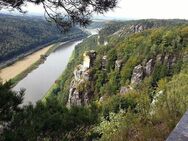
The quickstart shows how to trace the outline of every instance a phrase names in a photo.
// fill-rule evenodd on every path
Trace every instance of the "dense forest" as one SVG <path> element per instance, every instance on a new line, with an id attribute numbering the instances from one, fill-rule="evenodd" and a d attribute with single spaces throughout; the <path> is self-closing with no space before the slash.
<path id="1" fill-rule="evenodd" d="M 70 32 L 66 33 L 61 33 L 55 25 L 56 24 L 49 23 L 40 17 L 30 16 L 32 17 L 22 16 L 14 16 L 1 14 L 0 17 L 0 63 L 4 63 L 3 62 L 14 58 L 18 56 L 38 49 L 43 47 L 48 44 L 53 42 L 54 41 L 65 41 L 73 39 L 85 37 L 86 35 L 83 31 L 78 28 L 72 28 Z"/>
<path id="2" fill-rule="evenodd" d="M 119 141 L 139 141 L 153 140 L 162 141 L 166 139 L 188 107 L 187 99 L 188 95 L 188 22 L 183 20 L 138 20 L 140 21 L 117 22 L 109 22 L 99 33 L 86 39 L 76 47 L 72 57 L 64 73 L 56 82 L 48 97 L 44 100 L 37 103 L 36 106 L 30 105 L 22 107 L 17 106 L 22 102 L 23 91 L 16 93 L 11 91 L 11 86 L 10 81 L 0 86 L 0 95 L 1 93 L 0 109 L 1 140 L 38 140 L 42 141 L 49 140 L 65 141 L 70 140 L 78 141 L 82 140 Z M 88 67 L 88 58 L 90 59 Z M 7 103 L 4 101 L 11 101 Z"/>

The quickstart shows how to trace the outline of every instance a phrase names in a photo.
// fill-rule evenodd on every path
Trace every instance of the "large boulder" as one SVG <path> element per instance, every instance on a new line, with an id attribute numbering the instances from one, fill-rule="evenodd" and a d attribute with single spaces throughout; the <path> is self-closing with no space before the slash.
<path id="1" fill-rule="evenodd" d="M 139 64 L 139 65 L 136 66 L 133 71 L 131 80 L 131 84 L 136 85 L 137 85 L 143 80 L 144 76 L 144 70 L 143 66 Z"/>

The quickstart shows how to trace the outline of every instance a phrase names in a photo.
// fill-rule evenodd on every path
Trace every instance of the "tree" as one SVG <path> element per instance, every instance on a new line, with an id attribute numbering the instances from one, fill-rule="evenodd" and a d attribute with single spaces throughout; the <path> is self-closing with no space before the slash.
<path id="1" fill-rule="evenodd" d="M 2 131 L 8 129 L 8 128 L 14 117 L 15 113 L 17 113 L 21 111 L 21 108 L 18 106 L 22 103 L 23 99 L 24 92 L 22 89 L 21 91 L 17 93 L 18 92 L 13 92 L 11 89 L 11 82 L 7 82 L 4 84 L 3 85 L 0 81 L 0 140 L 3 140 L 1 134 Z"/>
<path id="2" fill-rule="evenodd" d="M 93 13 L 102 14 L 114 8 L 117 4 L 117 0 L 0 0 L 0 10 L 3 9 L 16 9 L 20 12 L 22 12 L 23 13 L 27 11 L 23 11 L 22 7 L 28 4 L 28 3 L 32 3 L 36 5 L 42 5 L 45 11 L 45 17 L 48 21 L 55 22 L 63 31 L 67 31 L 69 29 L 73 26 L 78 24 L 81 26 L 86 26 L 91 22 L 91 18 Z"/>

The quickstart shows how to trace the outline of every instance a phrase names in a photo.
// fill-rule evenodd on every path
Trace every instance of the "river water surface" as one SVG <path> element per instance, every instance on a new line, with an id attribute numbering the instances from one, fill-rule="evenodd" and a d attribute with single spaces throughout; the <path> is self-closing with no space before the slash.
<path id="1" fill-rule="evenodd" d="M 23 88 L 26 89 L 24 99 L 24 104 L 28 104 L 30 102 L 34 104 L 34 103 L 42 98 L 50 88 L 55 81 L 62 73 L 65 70 L 68 63 L 70 57 L 76 45 L 82 42 L 82 40 L 77 40 L 79 41 L 75 41 L 67 43 L 62 43 L 59 48 L 58 48 L 52 53 L 48 56 L 43 64 L 39 65 L 39 67 L 31 72 L 12 89 L 18 91 Z M 97 34 L 97 30 L 91 29 L 92 30 L 88 30 L 92 35 L 95 34 Z"/>

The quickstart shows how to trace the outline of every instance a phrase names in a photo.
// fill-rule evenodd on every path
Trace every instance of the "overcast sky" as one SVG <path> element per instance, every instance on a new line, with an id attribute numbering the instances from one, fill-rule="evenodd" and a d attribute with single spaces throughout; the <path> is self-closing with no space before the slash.
<path id="1" fill-rule="evenodd" d="M 105 17 L 126 18 L 124 19 L 144 19 L 149 18 L 168 19 L 176 18 L 183 19 L 188 19 L 188 0 L 119 0 L 119 2 L 118 7 L 113 10 L 115 11 L 111 11 L 105 14 Z M 28 5 L 27 10 L 29 11 L 28 13 L 42 14 L 43 12 L 43 8 L 39 6 L 40 7 L 37 7 L 33 5 Z"/>

